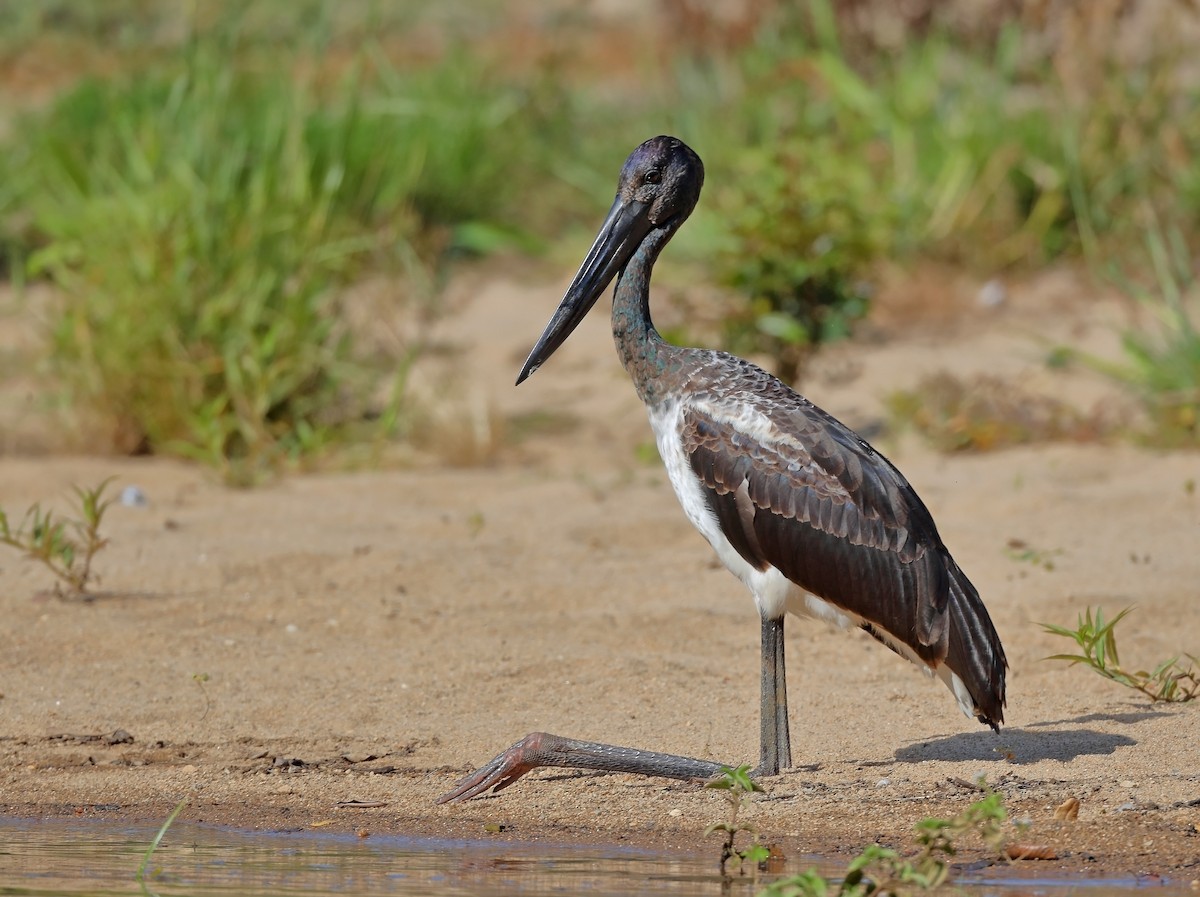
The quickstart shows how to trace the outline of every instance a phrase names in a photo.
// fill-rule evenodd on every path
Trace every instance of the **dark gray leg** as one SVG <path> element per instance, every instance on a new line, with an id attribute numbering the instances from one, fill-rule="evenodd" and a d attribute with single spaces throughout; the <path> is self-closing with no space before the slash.
<path id="1" fill-rule="evenodd" d="M 760 765 L 753 773 L 757 775 L 775 775 L 792 765 L 788 717 L 785 667 L 784 618 L 774 620 L 762 619 L 761 717 L 760 722 Z"/>

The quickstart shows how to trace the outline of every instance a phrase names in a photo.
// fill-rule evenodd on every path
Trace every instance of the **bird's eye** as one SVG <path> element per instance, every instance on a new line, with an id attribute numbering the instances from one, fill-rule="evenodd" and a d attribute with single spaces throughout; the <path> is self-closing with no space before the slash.
<path id="1" fill-rule="evenodd" d="M 662 172 L 658 169 L 649 169 L 645 175 L 645 183 L 657 185 L 661 183 L 662 179 Z"/>

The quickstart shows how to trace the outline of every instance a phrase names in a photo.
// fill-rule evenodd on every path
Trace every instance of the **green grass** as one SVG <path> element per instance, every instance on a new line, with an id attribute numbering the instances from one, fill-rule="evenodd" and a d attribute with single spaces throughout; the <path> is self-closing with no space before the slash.
<path id="1" fill-rule="evenodd" d="M 284 79 L 256 82 L 228 69 L 217 55 L 198 47 L 178 75 L 115 83 L 87 81 L 56 104 L 33 147 L 30 169 L 34 229 L 47 244 L 32 257 L 31 270 L 55 280 L 63 297 L 52 340 L 52 368 L 75 406 L 88 409 L 92 427 L 124 450 L 184 454 L 224 468 L 233 479 L 252 475 L 289 455 L 303 455 L 319 449 L 329 429 L 362 413 L 362 405 L 343 393 L 350 357 L 347 336 L 336 329 L 335 289 L 370 243 L 336 216 L 336 180 L 316 167 L 301 126 L 313 114 L 306 95 Z"/>
<path id="2" fill-rule="evenodd" d="M 651 133 L 676 132 L 702 152 L 708 169 L 707 197 L 667 258 L 693 281 L 724 284 L 736 294 L 715 328 L 730 349 L 767 355 L 785 379 L 800 379 L 812 351 L 849 333 L 868 309 L 882 267 L 930 257 L 987 274 L 1107 255 L 1144 241 L 1145 209 L 1181 228 L 1134 273 L 1169 274 L 1180 298 L 1158 289 L 1164 332 L 1129 333 L 1122 365 L 1109 369 L 1138 393 L 1156 422 L 1155 444 L 1196 444 L 1198 344 L 1184 289 L 1195 278 L 1187 254 L 1199 235 L 1200 83 L 1181 74 L 1188 49 L 1165 32 L 1137 70 L 1120 64 L 1114 41 L 1048 43 L 1014 18 L 968 38 L 940 15 L 885 47 L 864 39 L 838 4 L 765 4 L 748 38 L 717 50 L 681 38 L 674 52 L 634 62 L 640 78 L 610 79 L 606 67 L 589 71 L 549 37 L 526 58 L 488 41 L 470 15 L 367 2 L 196 6 L 188 12 L 159 0 L 121 0 L 112 7 L 21 0 L 0 10 L 0 57 L 37 46 L 78 48 L 79 70 L 105 69 L 13 121 L 0 138 L 0 253 L 12 278 L 49 277 L 58 288 L 48 371 L 94 444 L 200 458 L 237 482 L 252 482 L 283 464 L 308 463 L 348 440 L 405 435 L 404 372 L 422 347 L 403 345 L 393 358 L 365 358 L 340 306 L 348 283 L 381 272 L 420 316 L 438 315 L 440 289 L 454 260 L 503 249 L 532 253 L 602 210 L 623 154 Z M 1094 31 L 1117 35 L 1121 23 L 1098 21 Z M 486 3 L 478 15 L 496 17 L 500 6 Z"/>
<path id="3" fill-rule="evenodd" d="M 1183 655 L 1190 663 L 1180 663 L 1180 655 L 1161 661 L 1153 669 L 1126 670 L 1120 664 L 1115 628 L 1134 608 L 1125 608 L 1109 620 L 1105 620 L 1102 608 L 1097 607 L 1094 616 L 1090 606 L 1084 614 L 1080 614 L 1075 629 L 1053 624 L 1041 623 L 1046 632 L 1074 641 L 1080 653 L 1053 655 L 1045 659 L 1066 662 L 1071 665 L 1081 664 L 1105 678 L 1144 694 L 1154 702 L 1185 702 L 1200 698 L 1200 659 L 1190 654 Z"/>
<path id="4" fill-rule="evenodd" d="M 1107 359 L 1067 349 L 1061 354 L 1078 360 L 1128 389 L 1144 408 L 1147 424 L 1141 435 L 1145 442 L 1156 447 L 1200 447 L 1200 331 L 1197 321 L 1200 310 L 1200 281 L 1186 237 L 1178 226 L 1166 227 L 1152 217 L 1141 242 L 1145 252 L 1135 263 L 1134 272 L 1144 272 L 1141 278 L 1110 265 L 1103 273 L 1135 303 L 1149 321 L 1125 329 L 1122 334 L 1123 359 Z"/>
<path id="5" fill-rule="evenodd" d="M 55 593 L 64 598 L 91 598 L 93 585 L 98 579 L 93 569 L 94 558 L 109 542 L 100 532 L 104 516 L 113 499 L 105 493 L 113 480 L 109 478 L 92 488 L 73 487 L 74 503 L 73 514 L 65 515 L 43 510 L 39 504 L 32 505 L 14 526 L 4 510 L 0 507 L 0 545 L 5 545 L 42 564 L 55 578 Z"/>
<path id="6" fill-rule="evenodd" d="M 538 104 L 556 98 L 492 79 L 480 63 L 454 56 L 412 75 L 391 68 L 376 53 L 361 56 L 332 96 L 286 70 L 260 72 L 239 68 L 237 35 L 222 32 L 191 44 L 178 62 L 130 77 L 85 80 L 43 113 L 28 116 L 6 164 L 32 275 L 51 278 L 61 291 L 51 339 L 51 370 L 90 433 L 120 450 L 178 454 L 216 465 L 231 482 L 251 482 L 285 462 L 314 458 L 356 424 L 381 414 L 370 398 L 384 370 L 367 366 L 339 312 L 340 289 L 369 268 L 405 278 L 409 297 L 432 314 L 447 258 L 520 242 L 518 170 L 541 159 L 534 149 L 546 118 Z"/>
<path id="7" fill-rule="evenodd" d="M 188 802 L 186 798 L 177 804 L 160 827 L 149 845 L 135 874 L 135 879 L 144 889 L 148 871 L 151 878 L 155 875 L 157 871 L 149 869 L 150 861 L 166 833 Z"/>
<path id="8" fill-rule="evenodd" d="M 1013 20 L 999 27 L 990 43 L 968 42 L 947 28 L 915 33 L 888 51 L 857 49 L 829 3 L 814 3 L 803 13 L 772 7 L 753 41 L 733 55 L 684 68 L 673 101 L 689 110 L 676 116 L 707 158 L 714 197 L 706 246 L 714 274 L 746 297 L 727 317 L 726 338 L 736 350 L 767 353 L 785 379 L 801 376 L 806 359 L 819 344 L 841 337 L 869 307 L 872 283 L 882 263 L 930 257 L 989 274 L 1119 249 L 1141 238 L 1140 211 L 1148 203 L 1171 221 L 1200 220 L 1200 180 L 1190 162 L 1200 150 L 1200 117 L 1181 111 L 1200 109 L 1200 82 L 1179 75 L 1185 49 L 1172 33 L 1161 34 L 1156 53 L 1134 72 L 1118 63 L 1116 40 L 1081 47 L 1064 38 L 1052 57 Z M 1085 74 L 1060 78 L 1059 68 Z M 1100 23 L 1116 35 L 1120 23 Z"/>
<path id="9" fill-rule="evenodd" d="M 992 55 L 962 52 L 950 37 L 936 33 L 908 43 L 902 51 L 863 63 L 850 57 L 833 27 L 829 8 L 814 3 L 827 17 L 814 24 L 803 14 L 780 11 L 739 55 L 683 72 L 680 104 L 693 107 L 685 123 L 715 150 L 709 168 L 713 189 L 710 246 L 715 276 L 745 295 L 747 304 L 730 312 L 725 337 L 736 351 L 767 353 L 784 379 L 798 379 L 809 356 L 819 345 L 845 336 L 869 308 L 873 278 L 883 260 L 928 256 L 949 258 L 980 267 L 1006 266 L 1036 253 L 1041 259 L 1060 241 L 1049 234 L 1066 193 L 1029 197 L 1030 171 L 1041 171 L 1050 127 L 1046 107 L 1015 108 L 1011 100 L 1019 79 L 1020 36 L 1007 30 Z"/>
<path id="10" fill-rule="evenodd" d="M 1007 847 L 1004 826 L 1007 816 L 1000 793 L 986 789 L 988 794 L 951 819 L 925 818 L 915 826 L 914 851 L 903 852 L 877 844 L 867 844 L 849 864 L 840 880 L 827 878 L 814 869 L 776 879 L 757 892 L 758 897 L 865 897 L 932 892 L 951 881 L 951 860 L 960 852 L 964 838 L 977 836 L 993 856 L 1022 855 L 1041 848 L 1022 847 L 1014 850 Z M 738 819 L 753 793 L 764 790 L 750 775 L 748 764 L 735 769 L 726 767 L 705 787 L 722 791 L 727 803 L 727 818 L 706 828 L 705 837 L 718 832 L 723 837 L 720 870 L 724 888 L 729 888 L 734 880 L 727 868 L 731 865 L 740 877 L 749 873 L 750 882 L 756 885 L 772 851 L 761 843 L 758 829 Z M 746 848 L 735 848 L 736 837 L 744 832 L 753 838 Z"/>

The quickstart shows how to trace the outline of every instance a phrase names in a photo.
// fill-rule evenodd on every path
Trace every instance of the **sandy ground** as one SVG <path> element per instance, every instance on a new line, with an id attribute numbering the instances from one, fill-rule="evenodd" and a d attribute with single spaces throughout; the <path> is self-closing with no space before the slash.
<path id="1" fill-rule="evenodd" d="M 458 805 L 433 804 L 459 777 L 528 732 L 540 730 L 739 763 L 757 758 L 758 621 L 750 598 L 683 519 L 660 465 L 645 458 L 650 431 L 597 314 L 528 385 L 510 387 L 516 368 L 557 301 L 562 281 L 532 286 L 474 276 L 456 286 L 461 313 L 439 335 L 459 349 L 421 367 L 418 388 L 443 395 L 491 461 L 475 468 L 421 467 L 292 477 L 253 491 L 229 491 L 196 466 L 164 461 L 11 454 L 0 458 L 0 501 L 10 513 L 110 475 L 145 491 L 148 507 L 113 507 L 106 524 L 111 543 L 97 561 L 104 594 L 85 604 L 50 597 L 48 575 L 10 550 L 0 554 L 0 814 L 159 820 L 186 797 L 185 819 L 257 828 L 329 827 L 445 837 L 612 843 L 718 853 L 701 832 L 724 814 L 720 795 L 693 785 L 632 777 L 537 771 L 506 792 Z M 1010 814 L 1030 827 L 1012 839 L 1051 846 L 1059 859 L 1021 865 L 1041 875 L 1155 874 L 1183 883 L 1200 877 L 1200 704 L 1157 706 L 1084 670 L 1042 660 L 1067 644 L 1040 631 L 1039 620 L 1070 624 L 1085 606 L 1139 606 L 1122 631 L 1123 658 L 1136 667 L 1185 650 L 1200 654 L 1200 497 L 1186 487 L 1200 476 L 1200 457 L 1115 446 L 1056 445 L 977 456 L 942 457 L 910 439 L 883 444 L 932 508 L 946 541 L 987 601 L 1012 663 L 1006 728 L 998 736 L 960 715 L 947 691 L 862 634 L 793 621 L 787 637 L 795 769 L 773 779 L 744 815 L 801 870 L 809 854 L 841 859 L 871 840 L 904 847 L 921 817 L 956 814 L 979 796 L 971 784 L 980 774 L 1004 794 Z M 1045 373 L 1032 334 L 1111 349 L 1114 306 L 1064 297 L 1078 286 L 1045 277 L 1035 286 L 1015 285 L 1000 311 L 973 311 L 973 287 L 945 297 L 966 310 L 922 331 L 887 328 L 824 355 L 806 389 L 816 401 L 859 427 L 879 421 L 882 395 L 936 369 L 1000 373 L 1090 404 L 1105 388 L 1087 376 Z M 38 421 L 9 389 L 8 418 L 36 431 Z M 1014 538 L 1045 554 L 1049 566 L 1016 558 L 1005 547 Z M 1078 821 L 1055 821 L 1053 809 L 1072 796 L 1081 802 Z M 369 808 L 338 808 L 349 800 L 379 802 Z"/>

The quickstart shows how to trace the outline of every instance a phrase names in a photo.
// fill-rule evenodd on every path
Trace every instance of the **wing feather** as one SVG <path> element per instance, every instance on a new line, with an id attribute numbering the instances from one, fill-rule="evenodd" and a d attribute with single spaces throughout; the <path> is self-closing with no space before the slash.
<path id="1" fill-rule="evenodd" d="M 1000 639 L 975 588 L 950 556 L 924 503 L 891 462 L 843 424 L 756 366 L 728 354 L 703 350 L 682 350 L 677 375 L 690 384 L 679 423 L 683 449 L 703 485 L 703 494 L 737 552 L 760 571 L 774 565 L 791 581 L 864 619 L 864 629 L 894 648 L 901 642 L 932 666 L 941 661 L 968 690 L 977 716 L 994 727 L 1003 721 L 1007 663 Z"/>
<path id="2" fill-rule="evenodd" d="M 883 457 L 832 418 L 807 413 L 791 415 L 781 424 L 774 414 L 769 424 L 724 418 L 698 402 L 685 409 L 680 420 L 683 449 L 704 488 L 706 499 L 732 546 L 749 563 L 761 570 L 769 563 L 802 588 L 894 634 L 928 662 L 938 663 L 946 656 L 946 610 L 950 587 L 942 546 L 927 510 L 901 475 Z"/>

